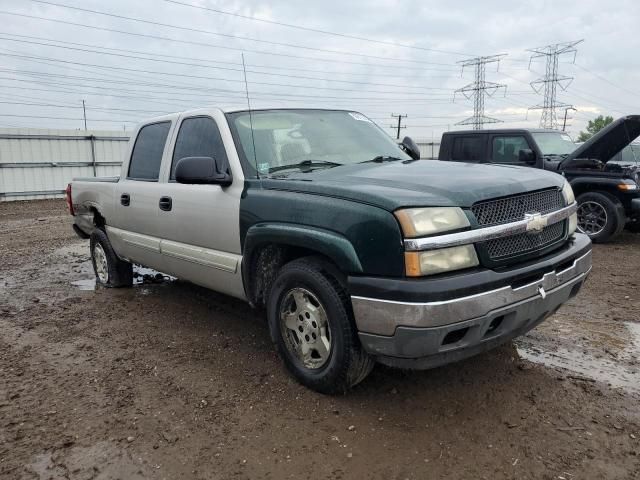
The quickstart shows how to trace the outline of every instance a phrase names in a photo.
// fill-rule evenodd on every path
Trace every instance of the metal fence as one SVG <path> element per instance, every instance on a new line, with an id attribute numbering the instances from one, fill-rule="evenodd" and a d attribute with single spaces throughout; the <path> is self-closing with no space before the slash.
<path id="1" fill-rule="evenodd" d="M 0 129 L 0 201 L 40 199 L 61 197 L 68 182 L 74 177 L 89 176 L 110 176 L 119 175 L 121 163 L 126 150 L 129 137 L 127 132 L 25 129 Z"/>
<path id="2" fill-rule="evenodd" d="M 62 197 L 67 184 L 73 177 L 94 176 L 115 176 L 120 174 L 120 166 L 126 150 L 129 137 L 127 133 L 110 131 L 47 130 L 37 129 L 0 129 L 0 201 L 24 200 Z M 417 140 L 422 159 L 437 159 L 440 143 L 426 140 Z"/>
<path id="3" fill-rule="evenodd" d="M 438 142 L 417 139 L 416 142 L 420 150 L 422 159 L 437 159 L 439 154 L 440 142 L 436 141 Z"/>

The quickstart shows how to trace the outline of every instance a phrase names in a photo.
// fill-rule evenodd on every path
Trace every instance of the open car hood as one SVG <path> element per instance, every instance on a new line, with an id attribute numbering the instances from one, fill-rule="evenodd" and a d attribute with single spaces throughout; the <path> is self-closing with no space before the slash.
<path id="1" fill-rule="evenodd" d="M 568 166 L 571 161 L 578 160 L 598 160 L 605 163 L 611 159 L 640 135 L 640 115 L 629 115 L 616 120 L 603 129 L 577 148 L 564 159 L 559 166 L 561 168 Z"/>

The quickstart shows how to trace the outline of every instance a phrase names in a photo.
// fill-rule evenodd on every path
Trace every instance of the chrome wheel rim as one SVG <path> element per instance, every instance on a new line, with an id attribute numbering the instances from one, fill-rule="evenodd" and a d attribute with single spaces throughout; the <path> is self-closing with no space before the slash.
<path id="1" fill-rule="evenodd" d="M 93 252 L 95 267 L 96 274 L 100 282 L 105 284 L 108 283 L 109 276 L 108 269 L 108 263 L 106 255 L 102 246 L 98 243 L 96 243 Z"/>
<path id="2" fill-rule="evenodd" d="M 280 327 L 282 336 L 288 351 L 308 369 L 317 369 L 325 365 L 331 354 L 331 332 L 326 311 L 316 296 L 304 288 L 294 288 L 286 293 L 280 307 Z"/>
<path id="3" fill-rule="evenodd" d="M 604 229 L 607 223 L 608 218 L 607 213 L 603 205 L 594 201 L 587 201 L 581 203 L 578 207 L 577 215 L 578 217 L 578 227 L 581 232 L 591 236 L 601 233 Z"/>

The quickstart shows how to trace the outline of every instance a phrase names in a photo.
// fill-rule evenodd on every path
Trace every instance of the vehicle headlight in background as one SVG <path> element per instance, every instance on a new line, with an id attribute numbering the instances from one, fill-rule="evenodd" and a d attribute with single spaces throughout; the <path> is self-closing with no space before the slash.
<path id="1" fill-rule="evenodd" d="M 626 182 L 619 183 L 617 186 L 618 189 L 622 191 L 633 191 L 638 189 L 638 185 L 636 182 L 632 181 L 624 181 Z"/>
<path id="2" fill-rule="evenodd" d="M 567 205 L 570 205 L 575 202 L 575 196 L 571 186 L 569 182 L 565 180 L 565 182 L 562 189 L 562 193 L 566 201 Z"/>
<path id="3" fill-rule="evenodd" d="M 405 238 L 412 238 L 453 230 L 464 228 L 470 226 L 469 221 L 462 209 L 458 207 L 431 207 L 427 208 L 412 208 L 399 210 L 394 213 L 401 226 Z"/>
<path id="4" fill-rule="evenodd" d="M 478 259 L 473 245 L 465 245 L 455 247 L 419 252 L 405 252 L 405 263 L 406 275 L 410 277 L 415 277 L 429 275 L 468 268 L 479 265 Z"/>

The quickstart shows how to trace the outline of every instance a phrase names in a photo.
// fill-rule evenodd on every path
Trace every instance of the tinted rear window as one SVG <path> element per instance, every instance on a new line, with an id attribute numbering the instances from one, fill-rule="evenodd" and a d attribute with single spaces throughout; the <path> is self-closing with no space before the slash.
<path id="1" fill-rule="evenodd" d="M 483 138 L 480 136 L 469 136 L 467 137 L 458 137 L 454 139 L 452 151 L 452 160 L 463 161 L 478 161 L 482 160 L 483 148 Z"/>
<path id="2" fill-rule="evenodd" d="M 129 167 L 128 178 L 141 180 L 158 181 L 162 157 L 170 127 L 172 122 L 162 122 L 160 123 L 146 125 L 140 130 L 134 146 Z"/>

